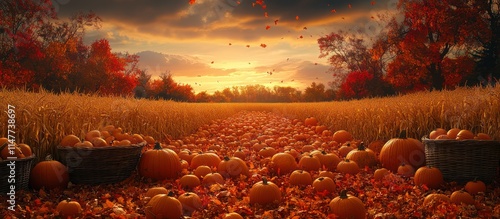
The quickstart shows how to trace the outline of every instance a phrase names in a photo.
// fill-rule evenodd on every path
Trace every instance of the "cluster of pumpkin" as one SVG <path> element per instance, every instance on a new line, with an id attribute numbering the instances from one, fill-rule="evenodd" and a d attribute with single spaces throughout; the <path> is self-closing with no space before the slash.
<path id="1" fill-rule="evenodd" d="M 0 157 L 0 161 L 3 160 L 7 160 L 9 156 L 10 157 L 15 157 L 19 159 L 21 158 L 30 157 L 32 154 L 32 150 L 30 146 L 26 144 L 22 143 L 18 144 L 16 143 L 15 142 L 14 147 L 9 147 L 9 142 L 8 138 L 4 137 L 0 138 L 0 150 L 1 154 Z"/>
<path id="2" fill-rule="evenodd" d="M 472 139 L 477 140 L 492 140 L 492 139 L 489 134 L 483 133 L 479 133 L 475 134 L 471 131 L 467 129 L 452 128 L 448 130 L 442 128 L 438 128 L 434 130 L 432 130 L 429 134 L 429 139 L 444 140 L 448 139 L 461 140 L 468 140 Z"/>
<path id="3" fill-rule="evenodd" d="M 116 127 L 113 125 L 108 125 L 98 129 L 92 130 L 87 132 L 81 140 L 77 135 L 70 134 L 63 137 L 60 143 L 60 146 L 77 147 L 95 147 L 118 146 L 126 146 L 141 143 L 145 141 L 149 144 L 154 144 L 155 141 L 153 137 L 149 136 L 145 136 L 140 134 L 136 134 L 124 133 L 122 127 Z"/>

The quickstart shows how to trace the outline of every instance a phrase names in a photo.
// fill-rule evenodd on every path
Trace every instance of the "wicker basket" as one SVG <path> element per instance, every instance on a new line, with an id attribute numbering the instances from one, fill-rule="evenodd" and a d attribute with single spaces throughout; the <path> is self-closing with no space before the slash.
<path id="1" fill-rule="evenodd" d="M 0 192 L 4 195 L 10 191 L 10 188 L 13 184 L 15 187 L 15 191 L 22 190 L 27 190 L 28 188 L 30 175 L 35 159 L 35 154 L 31 155 L 31 156 L 14 160 L 6 160 L 0 161 L 0 173 L 2 173 L 0 176 Z M 10 165 L 11 161 L 15 161 L 15 182 L 9 182 L 9 178 L 11 169 Z"/>
<path id="2" fill-rule="evenodd" d="M 444 179 L 447 181 L 454 181 L 462 183 L 472 180 L 475 178 L 485 182 L 490 182 L 497 178 L 497 172 L 500 156 L 500 141 L 486 140 L 430 140 L 425 135 L 422 139 L 425 147 L 426 162 L 428 166 L 433 166 L 439 168 L 443 174 Z"/>
<path id="3" fill-rule="evenodd" d="M 131 176 L 131 175 L 136 168 L 141 155 L 142 149 L 145 144 L 136 144 L 138 145 L 99 147 L 90 148 L 64 147 L 58 146 L 57 149 L 59 161 L 68 167 L 70 181 L 75 184 L 88 184 L 92 185 L 99 184 L 106 184 L 120 182 Z"/>

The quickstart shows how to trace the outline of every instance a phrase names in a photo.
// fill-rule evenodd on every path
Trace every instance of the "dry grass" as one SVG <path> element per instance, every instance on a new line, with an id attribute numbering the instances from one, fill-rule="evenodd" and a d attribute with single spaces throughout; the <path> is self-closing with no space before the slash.
<path id="1" fill-rule="evenodd" d="M 408 130 L 409 137 L 420 138 L 436 127 L 449 128 L 456 127 L 489 134 L 496 139 L 500 139 L 498 128 L 500 124 L 500 86 L 485 88 L 461 88 L 453 91 L 425 92 L 390 98 L 378 98 L 341 102 L 268 104 L 264 103 L 179 103 L 167 101 L 138 100 L 131 98 L 90 96 L 66 93 L 57 95 L 46 92 L 36 93 L 0 90 L 0 105 L 6 112 L 8 103 L 16 107 L 16 140 L 34 146 L 37 156 L 55 152 L 55 147 L 64 135 L 71 134 L 82 136 L 88 131 L 109 124 L 122 127 L 125 132 L 148 134 L 156 139 L 163 140 L 169 136 L 176 138 L 192 133 L 199 127 L 212 121 L 230 116 L 242 110 L 263 110 L 277 112 L 289 117 L 304 119 L 309 116 L 313 116 L 333 131 L 343 129 L 350 131 L 356 138 L 367 141 L 378 139 L 389 139 L 396 136 L 403 129 Z M 6 136 L 7 130 L 6 122 L 0 122 L 0 136 Z M 7 121 L 7 113 L 1 113 L 0 121 Z"/>

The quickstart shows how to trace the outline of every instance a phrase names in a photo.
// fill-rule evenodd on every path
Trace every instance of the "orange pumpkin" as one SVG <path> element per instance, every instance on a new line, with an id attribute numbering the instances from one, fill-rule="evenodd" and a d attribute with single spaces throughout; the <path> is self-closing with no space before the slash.
<path id="1" fill-rule="evenodd" d="M 453 192 L 450 197 L 450 201 L 454 203 L 459 204 L 463 203 L 469 205 L 473 205 L 475 202 L 474 198 L 467 192 L 463 190 L 459 190 L 454 192 Z"/>
<path id="2" fill-rule="evenodd" d="M 177 154 L 173 151 L 169 149 L 165 149 L 161 148 L 160 143 L 157 142 L 154 149 L 144 152 L 141 157 L 139 163 L 138 167 L 138 171 L 141 176 L 158 180 L 177 178 L 182 170 L 181 163 L 179 158 Z"/>
<path id="3" fill-rule="evenodd" d="M 300 170 L 295 170 L 290 174 L 289 181 L 290 185 L 295 186 L 304 186 L 311 185 L 313 181 L 310 173 L 306 171 Z"/>
<path id="4" fill-rule="evenodd" d="M 350 159 L 344 159 L 344 160 L 340 162 L 337 166 L 337 171 L 341 173 L 354 175 L 358 173 L 360 170 L 359 166 L 353 161 L 348 160 Z"/>
<path id="5" fill-rule="evenodd" d="M 180 201 L 174 197 L 172 191 L 168 194 L 159 194 L 155 196 L 146 204 L 145 211 L 146 217 L 147 219 L 166 218 L 173 218 L 177 219 L 182 217 L 183 211 L 182 205 Z"/>
<path id="6" fill-rule="evenodd" d="M 332 153 L 326 153 L 325 151 L 321 151 L 317 150 L 310 153 L 314 156 L 318 158 L 319 158 L 321 164 L 323 168 L 325 168 L 328 170 L 333 171 L 337 168 L 336 167 L 341 160 L 336 154 Z"/>
<path id="7" fill-rule="evenodd" d="M 337 130 L 339 131 L 335 131 L 333 135 L 333 140 L 340 144 L 344 144 L 345 142 L 352 141 L 354 139 L 350 132 L 349 132 L 345 130 Z"/>
<path id="8" fill-rule="evenodd" d="M 362 201 L 358 198 L 354 196 L 347 194 L 347 190 L 342 190 L 339 196 L 330 201 L 329 205 L 331 213 L 335 214 L 338 218 L 343 219 L 366 219 L 366 210 L 364 205 Z"/>
<path id="9" fill-rule="evenodd" d="M 419 141 L 415 139 L 406 137 L 406 131 L 402 131 L 399 137 L 391 139 L 385 143 L 379 155 L 379 159 L 383 167 L 393 172 L 397 172 L 399 165 L 404 161 L 407 165 L 411 165 L 415 168 L 425 165 L 425 157 L 424 148 L 423 144 Z"/>
<path id="10" fill-rule="evenodd" d="M 149 197 L 151 198 L 159 194 L 167 194 L 170 192 L 164 187 L 153 187 L 148 189 L 145 195 L 145 197 Z"/>
<path id="11" fill-rule="evenodd" d="M 58 161 L 52 159 L 52 158 L 49 154 L 45 159 L 45 160 L 40 162 L 35 165 L 31 171 L 30 176 L 30 184 L 32 188 L 37 189 L 43 188 L 47 189 L 51 189 L 58 188 L 63 189 L 67 187 L 69 180 L 68 168 L 64 165 Z"/>
<path id="12" fill-rule="evenodd" d="M 467 182 L 464 188 L 464 189 L 472 195 L 474 195 L 480 192 L 484 193 L 485 191 L 486 193 L 486 187 L 485 183 L 479 180 L 475 180 Z"/>
<path id="13" fill-rule="evenodd" d="M 450 202 L 450 198 L 447 196 L 443 194 L 438 194 L 435 193 L 427 195 L 424 199 L 423 206 L 425 207 L 429 207 L 430 204 L 433 207 L 443 202 L 449 203 Z"/>
<path id="14" fill-rule="evenodd" d="M 274 155 L 271 159 L 272 164 L 271 165 L 278 175 L 285 175 L 297 169 L 298 167 L 297 163 L 295 159 L 291 154 L 281 152 L 283 153 L 278 153 Z"/>
<path id="15" fill-rule="evenodd" d="M 233 213 L 229 213 L 225 214 L 224 218 L 222 219 L 244 219 L 241 215 L 235 212 L 231 212 Z"/>
<path id="16" fill-rule="evenodd" d="M 415 172 L 414 179 L 415 185 L 425 185 L 430 188 L 435 189 L 439 188 L 444 182 L 443 176 L 441 172 L 438 168 L 423 166 L 425 167 L 421 167 Z"/>
<path id="17" fill-rule="evenodd" d="M 212 173 L 212 169 L 209 166 L 203 165 L 199 166 L 194 170 L 194 175 L 195 175 L 200 178 L 202 178 L 206 175 Z"/>
<path id="18" fill-rule="evenodd" d="M 262 181 L 255 183 L 251 188 L 249 192 L 249 198 L 250 204 L 258 204 L 263 205 L 270 204 L 272 203 L 281 201 L 281 191 L 279 187 L 275 184 L 273 182 L 269 182 L 266 177 L 262 177 Z"/>
<path id="19" fill-rule="evenodd" d="M 381 168 L 374 171 L 374 179 L 379 181 L 383 179 L 387 174 L 390 174 L 390 171 L 385 168 Z"/>
<path id="20" fill-rule="evenodd" d="M 411 165 L 407 165 L 403 162 L 398 168 L 397 173 L 402 176 L 406 177 L 410 177 L 414 176 L 415 172 L 415 170 Z"/>
<path id="21" fill-rule="evenodd" d="M 182 176 L 179 180 L 179 184 L 184 188 L 193 188 L 201 184 L 201 182 L 199 178 L 195 175 L 191 174 L 189 174 Z"/>
<path id="22" fill-rule="evenodd" d="M 234 157 L 230 158 L 226 156 L 223 161 L 220 162 L 217 171 L 222 175 L 226 177 L 238 177 L 241 175 L 249 176 L 250 174 L 248 167 L 244 161 L 237 157 Z"/>
<path id="23" fill-rule="evenodd" d="M 378 164 L 378 160 L 375 154 L 372 150 L 365 148 L 364 143 L 361 143 L 358 147 L 357 149 L 351 151 L 347 154 L 346 159 L 352 160 L 358 164 L 359 168 L 372 167 Z"/>
<path id="24" fill-rule="evenodd" d="M 309 126 L 316 126 L 318 123 L 317 119 L 314 117 L 309 117 L 304 120 L 304 125 Z"/>
<path id="25" fill-rule="evenodd" d="M 328 193 L 332 193 L 335 192 L 336 188 L 336 185 L 332 178 L 326 177 L 320 177 L 316 179 L 315 179 L 312 184 L 313 187 L 316 192 L 320 192 L 327 191 Z"/>
<path id="26" fill-rule="evenodd" d="M 22 154 L 26 157 L 28 157 L 32 155 L 32 151 L 30 146 L 26 144 L 22 143 L 17 145 L 21 151 Z"/>
<path id="27" fill-rule="evenodd" d="M 178 199 L 181 202 L 183 210 L 183 214 L 186 215 L 191 215 L 194 211 L 201 210 L 203 206 L 200 197 L 195 193 L 190 192 L 186 192 L 179 196 Z"/>
<path id="28" fill-rule="evenodd" d="M 83 210 L 81 206 L 78 202 L 69 200 L 63 200 L 57 205 L 56 210 L 62 216 L 66 218 L 76 218 L 82 211 Z"/>
<path id="29" fill-rule="evenodd" d="M 223 176 L 218 173 L 211 173 L 204 176 L 202 182 L 203 185 L 208 186 L 215 184 L 224 184 L 225 182 Z"/>
<path id="30" fill-rule="evenodd" d="M 77 143 L 81 142 L 80 138 L 75 135 L 71 134 L 70 135 L 66 135 L 61 141 L 59 145 L 62 146 L 66 146 L 71 147 L 73 146 Z"/>
<path id="31" fill-rule="evenodd" d="M 200 153 L 193 157 L 190 163 L 190 167 L 193 169 L 195 169 L 199 166 L 204 165 L 211 167 L 218 167 L 218 166 L 221 161 L 220 157 L 217 154 L 209 152 L 205 152 L 207 153 Z"/>
<path id="32" fill-rule="evenodd" d="M 316 171 L 320 170 L 322 166 L 320 161 L 319 158 L 316 157 L 311 155 L 306 155 L 308 156 L 303 156 L 299 161 L 298 165 L 300 169 L 308 171 Z"/>

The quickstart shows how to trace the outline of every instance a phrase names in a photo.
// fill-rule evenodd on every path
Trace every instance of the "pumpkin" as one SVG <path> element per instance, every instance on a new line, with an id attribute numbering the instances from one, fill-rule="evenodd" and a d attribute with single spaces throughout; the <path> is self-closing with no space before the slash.
<path id="1" fill-rule="evenodd" d="M 243 150 L 242 148 L 238 148 L 238 150 L 236 150 L 233 154 L 234 157 L 237 157 L 243 160 L 245 160 L 247 156 L 247 154 Z"/>
<path id="2" fill-rule="evenodd" d="M 89 141 L 81 141 L 83 142 L 79 142 L 74 145 L 74 147 L 84 147 L 88 148 L 93 147 L 93 144 Z"/>
<path id="3" fill-rule="evenodd" d="M 200 151 L 200 153 L 193 157 L 190 163 L 190 167 L 193 169 L 195 169 L 199 166 L 204 165 L 211 167 L 218 167 L 218 166 L 221 161 L 220 157 L 216 154 L 211 152 L 201 153 Z"/>
<path id="4" fill-rule="evenodd" d="M 260 181 L 254 184 L 251 188 L 249 192 L 249 200 L 250 204 L 258 204 L 263 205 L 270 204 L 272 203 L 281 201 L 281 191 L 279 187 L 275 184 L 273 182 L 269 182 L 266 177 L 262 177 L 262 181 Z"/>
<path id="5" fill-rule="evenodd" d="M 332 179 L 335 179 L 335 174 L 333 172 L 329 171 L 320 171 L 318 175 L 318 179 L 320 177 L 328 177 Z"/>
<path id="6" fill-rule="evenodd" d="M 5 160 L 9 157 L 21 158 L 25 158 L 26 157 L 23 153 L 21 149 L 15 143 L 13 147 L 9 145 L 8 141 L 1 144 L 0 143 L 1 157 L 1 158 Z M 15 154 L 11 154 L 11 150 L 13 153 Z"/>
<path id="7" fill-rule="evenodd" d="M 437 168 L 425 166 L 418 168 L 414 176 L 414 181 L 415 185 L 421 185 L 425 184 L 428 188 L 436 189 L 440 187 L 440 185 L 444 183 L 443 175 L 442 175 L 441 171 Z"/>
<path id="8" fill-rule="evenodd" d="M 474 138 L 474 139 L 479 140 L 492 140 L 491 136 L 485 133 L 477 133 L 477 134 Z"/>
<path id="9" fill-rule="evenodd" d="M 312 184 L 313 187 L 316 192 L 321 192 L 328 191 L 326 192 L 331 193 L 335 192 L 336 188 L 336 185 L 332 178 L 328 177 L 320 177 L 316 179 L 315 179 Z"/>
<path id="10" fill-rule="evenodd" d="M 376 155 L 380 154 L 380 152 L 382 148 L 386 142 L 387 141 L 379 140 L 374 140 L 376 141 L 372 141 L 368 146 L 369 149 L 373 151 Z"/>
<path id="11" fill-rule="evenodd" d="M 426 207 L 427 207 L 432 204 L 432 206 L 435 206 L 442 202 L 446 202 L 448 203 L 450 202 L 450 198 L 447 196 L 443 194 L 432 193 L 434 194 L 432 194 L 427 195 L 424 199 L 423 206 Z"/>
<path id="12" fill-rule="evenodd" d="M 348 131 L 344 130 L 337 130 L 339 131 L 335 131 L 333 135 L 333 140 L 340 144 L 344 144 L 345 142 L 352 141 L 354 139 L 352 135 Z"/>
<path id="13" fill-rule="evenodd" d="M 186 192 L 179 196 L 178 199 L 181 202 L 183 210 L 183 214 L 186 215 L 191 215 L 194 211 L 199 210 L 201 210 L 203 206 L 200 198 L 197 194 L 190 192 Z"/>
<path id="14" fill-rule="evenodd" d="M 32 155 L 32 151 L 30 146 L 26 144 L 22 143 L 17 145 L 21 151 L 22 154 L 26 157 L 28 157 Z"/>
<path id="15" fill-rule="evenodd" d="M 145 209 L 146 219 L 156 219 L 160 218 L 171 219 L 180 219 L 183 213 L 183 208 L 181 202 L 173 196 L 173 192 L 169 192 L 169 194 L 159 194 L 153 197 L 146 205 Z"/>
<path id="16" fill-rule="evenodd" d="M 294 157 L 290 154 L 281 152 L 274 155 L 271 159 L 272 164 L 271 165 L 274 169 L 278 175 L 285 175 L 297 169 L 298 167 L 297 163 Z"/>
<path id="17" fill-rule="evenodd" d="M 158 180 L 171 179 L 178 177 L 182 170 L 181 163 L 179 158 L 177 154 L 173 151 L 169 149 L 163 149 L 160 145 L 160 143 L 156 142 L 155 147 L 151 150 L 145 151 L 142 155 L 139 162 L 138 169 L 139 175 L 149 178 Z"/>
<path id="18" fill-rule="evenodd" d="M 183 176 L 179 179 L 179 184 L 184 188 L 193 188 L 201 184 L 200 178 L 198 176 L 191 174 L 187 174 Z"/>
<path id="19" fill-rule="evenodd" d="M 71 134 L 70 135 L 66 135 L 61 141 L 59 145 L 62 146 L 66 146 L 71 147 L 73 146 L 77 143 L 81 142 L 80 138 L 75 135 Z"/>
<path id="20" fill-rule="evenodd" d="M 378 164 L 378 160 L 375 154 L 372 150 L 365 148 L 364 143 L 361 143 L 358 147 L 357 149 L 351 151 L 347 154 L 346 159 L 352 160 L 358 164 L 359 168 L 364 168 L 367 166 L 371 168 L 372 167 Z"/>
<path id="21" fill-rule="evenodd" d="M 66 188 L 69 182 L 68 168 L 64 165 L 58 161 L 52 159 L 52 158 L 49 154 L 45 159 L 45 160 L 40 162 L 35 165 L 31 171 L 30 176 L 30 180 L 29 180 L 31 187 L 38 190 L 42 188 L 49 189 L 59 188 L 62 189 Z"/>
<path id="22" fill-rule="evenodd" d="M 200 178 L 202 178 L 208 174 L 212 173 L 212 170 L 209 166 L 203 165 L 199 166 L 194 170 L 194 175 Z"/>
<path id="23" fill-rule="evenodd" d="M 226 156 L 223 161 L 220 162 L 217 171 L 222 175 L 226 177 L 238 177 L 241 175 L 249 176 L 250 174 L 248 167 L 245 162 L 241 159 L 237 157 L 234 157 L 230 158 Z"/>
<path id="24" fill-rule="evenodd" d="M 343 145 L 338 149 L 338 151 L 340 156 L 345 158 L 348 154 L 349 153 L 353 150 L 355 149 L 348 143 Z"/>
<path id="25" fill-rule="evenodd" d="M 159 194 L 167 194 L 170 192 L 164 187 L 153 187 L 149 189 L 148 189 L 145 195 L 145 197 L 149 197 L 151 198 Z"/>
<path id="26" fill-rule="evenodd" d="M 447 133 L 448 132 L 444 129 L 442 128 L 438 128 L 430 132 L 429 137 L 429 139 L 435 139 L 439 136 L 442 135 L 446 135 Z"/>
<path id="27" fill-rule="evenodd" d="M 327 127 L 323 125 L 319 125 L 314 128 L 316 129 L 314 129 L 317 134 L 321 134 L 323 131 L 327 130 Z"/>
<path id="28" fill-rule="evenodd" d="M 244 219 L 241 215 L 235 212 L 231 212 L 233 213 L 229 213 L 225 214 L 226 215 L 222 218 L 225 219 Z"/>
<path id="29" fill-rule="evenodd" d="M 331 213 L 335 214 L 338 218 L 343 219 L 366 219 L 366 210 L 364 205 L 362 201 L 358 198 L 354 196 L 347 194 L 347 190 L 342 190 L 339 196 L 330 201 L 329 205 Z"/>
<path id="30" fill-rule="evenodd" d="M 98 130 L 92 130 L 88 132 L 85 135 L 85 140 L 93 142 L 92 141 L 92 139 L 96 138 L 97 137 L 102 137 L 101 134 L 102 133 Z M 122 140 L 121 138 L 120 140 Z"/>
<path id="31" fill-rule="evenodd" d="M 308 156 L 303 156 L 299 161 L 298 165 L 300 169 L 308 171 L 316 171 L 320 170 L 322 166 L 320 161 L 319 158 L 316 157 L 311 155 L 306 155 Z"/>
<path id="32" fill-rule="evenodd" d="M 458 134 L 461 130 L 462 129 L 456 128 L 452 128 L 448 130 L 447 135 L 448 139 L 456 139 L 456 138 Z"/>
<path id="33" fill-rule="evenodd" d="M 348 160 L 350 159 L 344 159 L 344 160 L 340 162 L 337 166 L 337 171 L 341 173 L 354 175 L 358 173 L 360 170 L 359 166 L 353 161 Z"/>
<path id="34" fill-rule="evenodd" d="M 307 117 L 304 121 L 304 125 L 309 126 L 316 126 L 318 123 L 317 119 L 314 117 Z"/>
<path id="35" fill-rule="evenodd" d="M 475 180 L 467 182 L 464 188 L 465 190 L 466 191 L 472 195 L 474 195 L 480 192 L 484 193 L 485 191 L 486 193 L 486 186 L 484 182 L 475 179 Z"/>
<path id="36" fill-rule="evenodd" d="M 459 204 L 463 203 L 468 205 L 472 205 L 476 202 L 475 201 L 472 195 L 467 192 L 463 190 L 460 190 L 453 192 L 450 197 L 450 201 L 454 203 Z"/>
<path id="37" fill-rule="evenodd" d="M 474 139 L 475 135 L 469 130 L 463 129 L 461 130 L 457 133 L 456 138 L 457 140 Z"/>
<path id="38" fill-rule="evenodd" d="M 399 165 L 404 161 L 407 165 L 411 165 L 415 168 L 422 167 L 425 163 L 425 157 L 424 148 L 423 144 L 419 141 L 415 139 L 411 138 L 406 138 L 406 131 L 402 131 L 399 137 L 391 139 L 385 143 L 379 155 L 379 159 L 383 167 L 393 172 L 397 172 Z"/>
<path id="39" fill-rule="evenodd" d="M 100 137 L 96 137 L 92 139 L 90 140 L 89 140 L 93 145 L 95 147 L 104 147 L 109 146 L 109 143 L 104 139 Z"/>
<path id="40" fill-rule="evenodd" d="M 302 185 L 304 186 L 311 185 L 313 181 L 310 173 L 306 171 L 300 170 L 295 170 L 290 174 L 289 181 L 290 185 L 294 186 L 298 186 Z"/>
<path id="41" fill-rule="evenodd" d="M 385 168 L 380 168 L 374 171 L 374 179 L 379 181 L 383 179 L 387 174 L 390 174 L 390 171 Z"/>
<path id="42" fill-rule="evenodd" d="M 415 170 L 411 165 L 407 165 L 403 162 L 398 168 L 397 173 L 402 176 L 406 177 L 410 177 L 414 176 L 415 172 Z"/>
<path id="43" fill-rule="evenodd" d="M 203 185 L 209 186 L 213 184 L 224 184 L 225 182 L 223 176 L 218 173 L 211 173 L 204 176 L 202 182 Z"/>
<path id="44" fill-rule="evenodd" d="M 263 148 L 257 153 L 261 156 L 265 158 L 267 157 L 271 157 L 275 154 L 277 153 L 276 149 L 272 147 L 265 147 Z"/>
<path id="45" fill-rule="evenodd" d="M 336 167 L 341 160 L 336 154 L 332 153 L 326 153 L 325 151 L 321 151 L 317 150 L 310 153 L 314 156 L 318 158 L 319 158 L 321 164 L 323 168 L 325 168 L 328 170 L 333 171 L 337 168 Z"/>
<path id="46" fill-rule="evenodd" d="M 65 218 L 74 218 L 78 216 L 81 213 L 82 209 L 81 205 L 77 202 L 76 201 L 72 201 L 68 199 L 69 200 L 63 200 L 57 204 L 56 211 L 58 211 L 60 215 L 64 217 Z"/>

